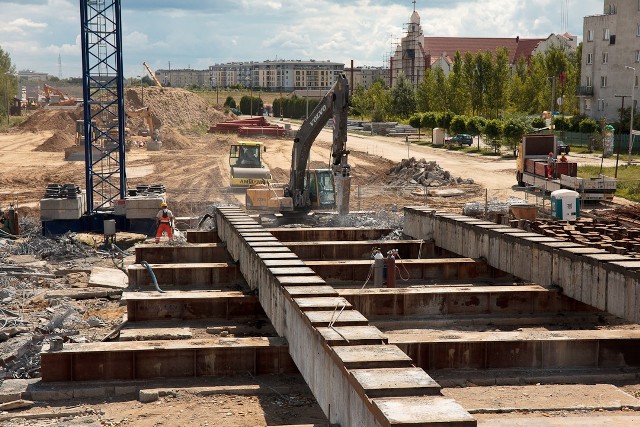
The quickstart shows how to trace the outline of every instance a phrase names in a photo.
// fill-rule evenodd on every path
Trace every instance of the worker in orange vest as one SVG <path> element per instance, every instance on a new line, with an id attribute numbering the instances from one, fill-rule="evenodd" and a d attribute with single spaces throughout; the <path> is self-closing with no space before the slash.
<path id="1" fill-rule="evenodd" d="M 174 221 L 174 217 L 172 211 L 168 209 L 166 202 L 162 202 L 160 211 L 156 214 L 157 230 L 155 238 L 155 243 L 157 244 L 165 231 L 170 241 L 172 240 L 173 234 Z"/>

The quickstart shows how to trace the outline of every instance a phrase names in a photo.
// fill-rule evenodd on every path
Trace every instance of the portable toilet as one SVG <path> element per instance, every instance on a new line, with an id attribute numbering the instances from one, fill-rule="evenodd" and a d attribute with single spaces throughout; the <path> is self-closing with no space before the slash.
<path id="1" fill-rule="evenodd" d="M 580 217 L 580 202 L 579 193 L 575 191 L 564 189 L 551 192 L 551 215 L 554 220 L 574 221 Z"/>
<path id="2" fill-rule="evenodd" d="M 444 145 L 445 135 L 445 130 L 442 128 L 434 128 L 432 132 L 432 144 L 435 145 Z"/>

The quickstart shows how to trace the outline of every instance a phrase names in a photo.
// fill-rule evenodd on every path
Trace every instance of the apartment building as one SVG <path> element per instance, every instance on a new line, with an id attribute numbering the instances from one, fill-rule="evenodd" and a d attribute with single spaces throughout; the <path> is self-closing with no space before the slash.
<path id="1" fill-rule="evenodd" d="M 321 90 L 328 90 L 333 84 L 336 76 L 344 71 L 344 64 L 329 61 L 275 60 L 276 61 L 248 62 L 235 62 L 223 64 L 216 64 L 209 67 L 209 78 L 213 86 L 226 87 L 240 85 L 267 90 L 289 92 L 302 89 Z"/>
<path id="2" fill-rule="evenodd" d="M 365 90 L 369 89 L 375 80 L 381 79 L 388 84 L 388 69 L 384 67 L 363 66 L 365 67 L 361 67 L 345 68 L 345 74 L 353 90 L 358 85 L 362 86 Z"/>
<path id="3" fill-rule="evenodd" d="M 617 120 L 622 103 L 622 96 L 629 96 L 624 99 L 626 108 L 630 106 L 632 91 L 636 108 L 639 96 L 638 87 L 638 77 L 640 73 L 640 0 L 605 0 L 603 14 L 585 17 L 583 23 L 583 40 L 581 74 L 581 86 L 579 90 L 581 113 L 595 119 L 605 118 L 609 122 Z"/>

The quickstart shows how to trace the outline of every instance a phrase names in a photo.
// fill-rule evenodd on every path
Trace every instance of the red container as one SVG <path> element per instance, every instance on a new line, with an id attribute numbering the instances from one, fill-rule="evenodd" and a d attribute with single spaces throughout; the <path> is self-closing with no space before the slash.
<path id="1" fill-rule="evenodd" d="M 573 162 L 555 162 L 555 174 L 558 179 L 561 175 L 565 175 L 573 177 L 577 177 L 577 163 Z"/>
<path id="2" fill-rule="evenodd" d="M 535 175 L 541 176 L 542 177 L 546 177 L 546 170 L 547 162 L 545 161 L 536 161 L 535 164 Z"/>

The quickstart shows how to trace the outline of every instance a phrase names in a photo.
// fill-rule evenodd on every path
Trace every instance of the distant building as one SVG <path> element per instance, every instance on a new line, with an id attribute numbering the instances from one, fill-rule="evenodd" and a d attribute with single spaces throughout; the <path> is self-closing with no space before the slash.
<path id="1" fill-rule="evenodd" d="M 160 69 L 155 71 L 156 76 L 163 86 L 180 87 L 187 87 L 193 85 L 204 86 L 209 84 L 209 74 L 207 70 L 181 69 Z"/>
<path id="2" fill-rule="evenodd" d="M 335 81 L 335 76 L 344 71 L 344 64 L 327 61 L 275 60 L 276 61 L 250 62 L 235 62 L 223 64 L 217 64 L 209 67 L 210 86 L 226 87 L 242 85 L 246 87 L 259 88 L 263 90 L 290 92 L 296 90 L 300 91 L 305 89 L 314 90 L 329 90 Z"/>
<path id="3" fill-rule="evenodd" d="M 49 75 L 46 73 L 37 72 L 30 70 L 23 70 L 18 72 L 18 76 L 22 82 L 23 80 L 30 81 L 36 81 L 45 82 L 49 80 Z"/>
<path id="4" fill-rule="evenodd" d="M 615 95 L 631 96 L 633 89 L 635 109 L 638 102 L 638 75 L 640 75 L 640 1 L 622 1 L 604 0 L 604 14 L 584 17 L 583 24 L 583 42 L 581 67 L 580 112 L 594 119 L 606 118 L 609 122 L 618 120 L 622 100 Z M 631 98 L 625 98 L 625 109 L 630 106 Z M 634 70 L 625 67 L 634 67 Z"/>
<path id="5" fill-rule="evenodd" d="M 388 69 L 383 67 L 354 67 L 353 69 L 349 67 L 344 70 L 352 90 L 358 85 L 360 85 L 366 90 L 370 88 L 373 83 L 378 79 L 382 79 L 383 81 L 388 82 Z"/>
<path id="6" fill-rule="evenodd" d="M 474 54 L 480 52 L 489 51 L 495 53 L 500 48 L 506 48 L 509 55 L 509 61 L 512 66 L 521 58 L 527 60 L 539 52 L 544 52 L 554 46 L 576 51 L 577 45 L 577 38 L 569 34 L 558 35 L 552 34 L 546 38 L 533 38 L 529 39 L 517 37 L 507 38 L 451 37 L 444 37 L 424 36 L 418 12 L 414 10 L 407 26 L 407 32 L 401 40 L 389 62 L 390 75 L 391 79 L 388 83 L 392 85 L 401 72 L 416 87 L 423 77 L 426 69 L 440 67 L 447 76 L 451 70 L 455 54 L 458 50 L 463 56 L 468 52 Z"/>

